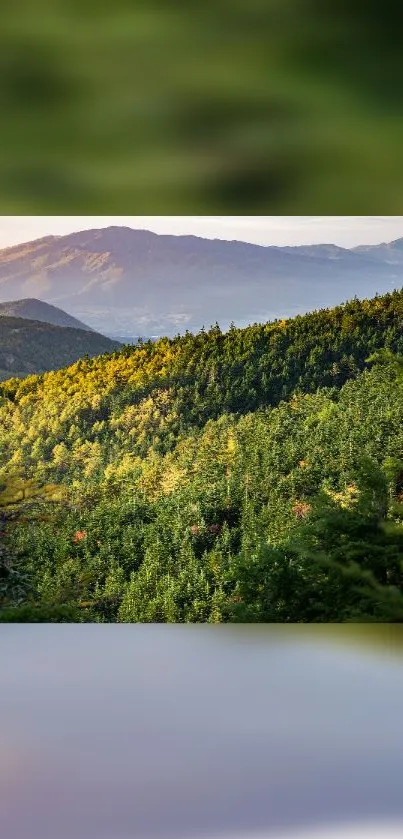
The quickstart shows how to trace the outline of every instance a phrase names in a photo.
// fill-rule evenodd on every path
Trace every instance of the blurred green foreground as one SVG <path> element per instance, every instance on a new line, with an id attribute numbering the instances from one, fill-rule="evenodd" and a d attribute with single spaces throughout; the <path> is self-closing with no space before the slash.
<path id="1" fill-rule="evenodd" d="M 0 150 L 1 214 L 103 213 L 188 214 L 272 213 L 400 214 L 403 206 L 403 168 L 401 164 L 403 131 L 400 37 L 395 5 L 388 0 L 380 4 L 355 0 L 327 3 L 322 0 L 210 0 L 197 4 L 178 2 L 79 2 L 14 0 L 2 14 L 0 50 L 2 124 Z"/>

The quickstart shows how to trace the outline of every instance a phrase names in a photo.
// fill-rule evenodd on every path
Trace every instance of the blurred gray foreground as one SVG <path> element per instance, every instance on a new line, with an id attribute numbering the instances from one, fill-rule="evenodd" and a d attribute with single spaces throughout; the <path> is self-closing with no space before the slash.
<path id="1" fill-rule="evenodd" d="M 337 839 L 388 838 L 388 824 L 395 826 L 391 837 L 403 836 L 403 737 L 402 714 L 403 680 L 403 633 L 399 627 L 232 627 L 3 625 L 0 635 L 0 836 L 4 839 L 195 839 L 284 837 Z"/>

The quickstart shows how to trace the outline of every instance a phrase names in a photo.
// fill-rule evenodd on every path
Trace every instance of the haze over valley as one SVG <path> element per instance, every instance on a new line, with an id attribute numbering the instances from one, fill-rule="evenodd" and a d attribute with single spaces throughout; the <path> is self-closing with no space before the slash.
<path id="1" fill-rule="evenodd" d="M 188 330 L 194 332 L 218 322 L 222 330 L 227 330 L 232 320 L 238 326 L 292 316 L 328 306 L 333 306 L 353 297 L 371 297 L 403 286 L 403 238 L 382 245 L 367 245 L 349 248 L 329 244 L 306 246 L 263 246 L 244 242 L 207 239 L 196 236 L 163 235 L 127 227 L 111 226 L 106 228 L 85 230 L 63 236 L 49 236 L 0 251 L 0 303 L 35 298 L 62 309 L 91 329 L 122 341 L 161 335 L 171 336 Z"/>

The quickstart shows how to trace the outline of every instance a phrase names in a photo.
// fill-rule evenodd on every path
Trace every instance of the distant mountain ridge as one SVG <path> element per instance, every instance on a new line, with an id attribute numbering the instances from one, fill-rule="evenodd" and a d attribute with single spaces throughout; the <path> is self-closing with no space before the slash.
<path id="1" fill-rule="evenodd" d="M 390 243 L 349 249 L 330 244 L 292 247 L 264 246 L 242 242 L 186 236 L 161 235 L 145 230 L 112 226 L 107 228 L 80 231 L 64 236 L 50 236 L 0 251 L 0 300 L 38 298 L 56 307 L 60 306 L 96 331 L 122 336 L 161 334 L 173 335 L 186 330 L 196 331 L 217 321 L 224 330 L 233 320 L 238 326 L 300 314 L 310 310 L 335 305 L 354 296 L 369 297 L 403 287 L 403 238 Z"/>
<path id="2" fill-rule="evenodd" d="M 373 245 L 359 246 L 353 249 L 356 254 L 368 256 L 372 259 L 385 262 L 390 265 L 403 265 L 403 238 L 401 238 L 388 243 L 382 243 L 378 245 Z"/>
<path id="3" fill-rule="evenodd" d="M 37 374 L 69 366 L 83 356 L 94 357 L 120 349 L 122 345 L 92 331 L 58 326 L 47 323 L 3 315 L 0 319 L 0 380 Z"/>
<path id="4" fill-rule="evenodd" d="M 69 327 L 90 332 L 95 332 L 92 328 L 60 309 L 45 302 L 34 298 L 26 298 L 21 300 L 8 301 L 0 304 L 0 316 L 16 317 L 31 320 L 43 322 L 62 327 Z"/>

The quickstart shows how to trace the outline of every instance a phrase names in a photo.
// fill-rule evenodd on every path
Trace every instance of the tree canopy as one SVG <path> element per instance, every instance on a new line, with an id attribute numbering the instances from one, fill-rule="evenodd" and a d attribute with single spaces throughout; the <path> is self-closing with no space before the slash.
<path id="1" fill-rule="evenodd" d="M 81 359 L 63 370 L 3 382 L 0 389 L 0 445 L 3 506 L 11 498 L 19 512 L 11 522 L 3 522 L 3 543 L 9 569 L 20 569 L 28 583 L 21 593 L 0 590 L 0 618 L 33 619 L 61 619 L 134 622 L 315 621 L 400 620 L 403 616 L 403 393 L 402 356 L 403 291 L 283 321 L 221 332 L 217 325 L 198 334 L 166 338 L 91 359 Z M 54 498 L 35 502 L 28 515 L 22 508 L 42 486 Z"/>

